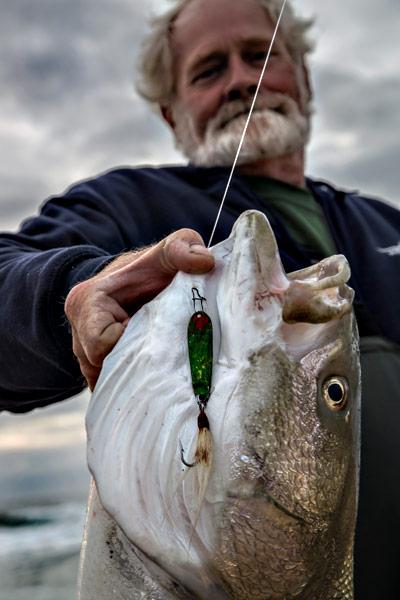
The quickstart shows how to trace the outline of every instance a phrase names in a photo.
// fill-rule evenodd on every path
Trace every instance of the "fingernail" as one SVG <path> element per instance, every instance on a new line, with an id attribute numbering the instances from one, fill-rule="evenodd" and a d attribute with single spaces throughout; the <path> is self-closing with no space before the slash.
<path id="1" fill-rule="evenodd" d="M 197 254 L 200 254 L 204 255 L 209 254 L 209 250 L 204 246 L 200 244 L 195 243 L 190 245 L 190 252 Z"/>

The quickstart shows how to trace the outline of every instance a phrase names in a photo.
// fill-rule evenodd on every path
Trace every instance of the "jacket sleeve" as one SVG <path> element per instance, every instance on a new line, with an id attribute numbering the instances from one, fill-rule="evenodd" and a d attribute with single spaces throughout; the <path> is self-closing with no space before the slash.
<path id="1" fill-rule="evenodd" d="M 66 295 L 75 284 L 92 276 L 128 246 L 113 212 L 107 212 L 99 198 L 90 193 L 73 193 L 63 197 L 54 199 L 45 204 L 39 216 L 25 222 L 18 233 L 0 235 L 0 350 L 1 354 L 0 375 L 0 410 L 23 412 L 67 398 L 81 391 L 86 386 L 72 351 L 71 336 L 63 308 Z"/>

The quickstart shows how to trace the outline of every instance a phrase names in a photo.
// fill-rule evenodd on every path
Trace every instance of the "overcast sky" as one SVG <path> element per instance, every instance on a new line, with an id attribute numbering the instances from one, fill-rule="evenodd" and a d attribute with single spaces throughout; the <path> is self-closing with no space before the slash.
<path id="1" fill-rule="evenodd" d="M 135 94 L 133 82 L 138 48 L 148 18 L 168 3 L 163 0 L 0 0 L 0 229 L 15 228 L 21 219 L 33 213 L 48 195 L 59 193 L 71 183 L 117 165 L 181 162 L 183 158 L 175 151 L 169 131 Z M 311 60 L 316 110 L 307 170 L 309 174 L 395 201 L 400 201 L 399 151 L 400 97 L 399 54 L 400 0 L 348 0 L 340 3 L 315 0 L 296 0 L 296 6 L 307 16 L 314 15 L 318 21 L 313 33 L 318 46 Z M 68 434 L 57 446 L 57 456 L 71 456 L 71 448 L 79 448 L 81 464 L 85 461 L 82 422 L 57 421 L 58 410 L 71 411 L 66 402 L 64 408 L 50 410 L 55 420 L 40 421 L 35 417 L 19 417 L 18 432 L 11 417 L 1 421 L 4 436 L 0 452 L 17 460 L 30 472 L 38 452 L 54 461 L 54 452 L 48 452 L 51 439 L 46 433 L 63 426 Z M 2 473 L 8 483 L 12 472 Z M 40 468 L 45 470 L 46 462 L 41 457 Z M 30 450 L 30 442 L 35 439 L 35 448 Z"/>
<path id="2" fill-rule="evenodd" d="M 0 37 L 0 228 L 15 227 L 19 220 L 33 212 L 48 195 L 58 193 L 73 182 L 120 164 L 161 163 L 182 161 L 182 157 L 174 150 L 171 136 L 165 127 L 135 94 L 133 83 L 138 47 L 150 15 L 159 12 L 168 2 L 164 0 L 10 0 L 1 0 Z M 318 47 L 311 61 L 316 100 L 316 112 L 307 173 L 396 201 L 399 196 L 398 141 L 400 114 L 400 78 L 398 72 L 399 57 L 400 5 L 399 0 L 349 0 L 345 3 L 297 0 L 296 4 L 304 15 L 315 15 L 317 22 L 314 32 Z"/>

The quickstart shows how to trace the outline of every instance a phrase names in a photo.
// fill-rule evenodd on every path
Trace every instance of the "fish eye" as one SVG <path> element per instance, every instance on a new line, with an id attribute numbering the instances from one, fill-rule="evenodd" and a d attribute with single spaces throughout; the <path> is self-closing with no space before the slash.
<path id="1" fill-rule="evenodd" d="M 326 404 L 331 411 L 336 412 L 342 411 L 346 407 L 348 400 L 348 395 L 349 389 L 347 381 L 341 377 L 330 377 L 323 383 L 322 390 L 323 398 Z"/>

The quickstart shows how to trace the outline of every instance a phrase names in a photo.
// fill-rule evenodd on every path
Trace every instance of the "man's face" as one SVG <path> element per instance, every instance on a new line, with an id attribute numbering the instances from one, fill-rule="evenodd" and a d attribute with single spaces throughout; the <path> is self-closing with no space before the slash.
<path id="1" fill-rule="evenodd" d="M 194 163 L 201 164 L 231 164 L 259 78 L 267 48 L 272 38 L 274 25 L 269 16 L 256 0 L 192 0 L 182 11 L 175 22 L 172 39 L 172 46 L 175 60 L 176 94 L 174 102 L 165 112 L 174 129 L 178 144 Z M 242 163 L 284 154 L 297 150 L 305 144 L 308 133 L 308 92 L 302 67 L 294 62 L 278 31 L 242 152 Z"/>

